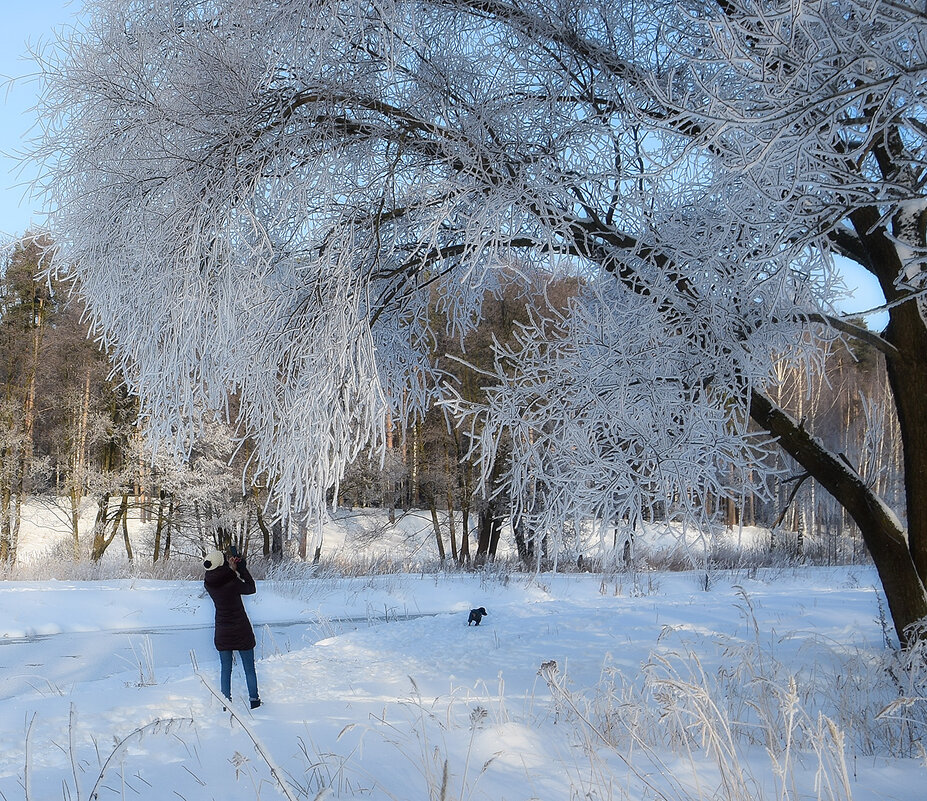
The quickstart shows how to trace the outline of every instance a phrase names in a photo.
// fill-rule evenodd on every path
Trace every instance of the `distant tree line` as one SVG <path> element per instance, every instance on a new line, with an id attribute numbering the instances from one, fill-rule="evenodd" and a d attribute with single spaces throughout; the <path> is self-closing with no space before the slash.
<path id="1" fill-rule="evenodd" d="M 89 337 L 80 302 L 57 281 L 45 279 L 54 250 L 47 238 L 26 237 L 9 248 L 0 278 L 0 381 L 0 563 L 14 561 L 24 505 L 30 498 L 66 515 L 75 557 L 97 560 L 116 541 L 134 558 L 127 524 L 130 511 L 151 524 L 150 559 L 168 559 L 173 552 L 189 553 L 206 543 L 258 547 L 266 557 L 279 557 L 290 539 L 302 558 L 315 558 L 311 528 L 296 509 L 267 511 L 268 487 L 249 482 L 249 442 L 237 442 L 233 430 L 220 420 L 207 423 L 185 459 L 150 450 L 140 429 L 139 407 L 96 342 Z M 388 444 L 383 460 L 363 454 L 349 466 L 331 505 L 429 510 L 439 557 L 461 563 L 495 558 L 504 522 L 512 522 L 511 499 L 492 481 L 507 468 L 504 447 L 485 486 L 477 484 L 480 472 L 470 436 L 445 406 L 434 402 L 410 418 L 388 420 Z M 805 371 L 781 362 L 781 392 L 776 401 L 800 418 L 815 418 L 817 435 L 841 444 L 841 451 L 896 509 L 904 507 L 900 445 L 881 354 L 864 344 L 835 341 L 812 387 Z M 864 547 L 845 511 L 782 452 L 775 451 L 775 462 L 758 466 L 753 485 L 741 486 L 739 504 L 706 491 L 701 501 L 720 524 L 771 527 L 770 550 L 838 562 L 857 556 Z M 450 329 L 437 302 L 432 304 L 432 330 L 442 333 L 430 344 L 434 376 L 470 402 L 480 401 L 492 379 L 493 342 L 505 345 L 529 319 L 547 319 L 552 329 L 577 290 L 578 279 L 564 277 L 539 288 L 510 274 L 496 293 L 486 293 L 480 326 L 462 337 Z M 529 532 L 515 519 L 512 529 L 518 554 L 528 564 L 546 556 L 553 532 Z M 675 499 L 653 497 L 648 515 L 659 520 Z M 95 510 L 92 531 L 80 531 L 78 517 L 87 503 Z M 215 541 L 219 528 L 231 542 Z M 306 459 L 318 457 L 307 442 Z"/>
<path id="2" fill-rule="evenodd" d="M 73 558 L 99 559 L 114 541 L 123 545 L 129 558 L 135 558 L 127 527 L 130 511 L 152 524 L 151 559 L 168 559 L 177 548 L 186 553 L 215 538 L 218 523 L 244 544 L 251 526 L 261 533 L 265 552 L 281 546 L 261 515 L 262 488 L 249 485 L 243 493 L 241 475 L 246 453 L 236 448 L 231 431 L 220 423 L 209 423 L 184 460 L 149 450 L 141 433 L 137 399 L 127 394 L 124 384 L 99 346 L 89 335 L 81 303 L 55 278 L 49 262 L 55 251 L 47 237 L 26 236 L 8 248 L 0 276 L 0 379 L 3 393 L 0 408 L 0 564 L 15 561 L 24 507 L 28 500 L 47 506 L 71 532 Z M 89 503 L 94 512 L 92 530 L 81 532 L 78 522 Z"/>
<path id="3" fill-rule="evenodd" d="M 504 522 L 509 522 L 518 556 L 528 565 L 551 557 L 563 532 L 527 530 L 528 524 L 519 520 L 499 478 L 509 467 L 504 441 L 487 485 L 477 486 L 479 466 L 469 446 L 470 434 L 438 403 L 414 419 L 392 424 L 393 438 L 382 465 L 365 458 L 354 462 L 348 469 L 335 500 L 344 506 L 431 509 L 439 555 L 460 562 L 494 558 Z M 901 445 L 882 354 L 864 342 L 839 340 L 819 344 L 822 354 L 818 370 L 811 372 L 780 358 L 780 388 L 774 400 L 802 421 L 814 419 L 816 436 L 837 444 L 842 458 L 859 466 L 862 474 L 896 511 L 905 509 Z M 708 517 L 723 525 L 768 527 L 770 555 L 837 563 L 861 558 L 866 549 L 857 527 L 844 508 L 810 479 L 810 475 L 781 450 L 776 450 L 740 484 L 734 476 L 718 476 L 719 483 L 734 490 L 721 500 L 707 488 L 700 498 Z M 461 341 L 449 335 L 435 342 L 433 355 L 456 392 L 470 402 L 479 401 L 492 381 L 492 343 L 510 344 L 519 324 L 543 314 L 555 321 L 577 289 L 577 280 L 561 280 L 543 292 L 520 285 L 513 277 L 501 295 L 485 298 L 481 325 Z M 679 499 L 652 496 L 645 516 L 652 521 L 662 520 Z M 612 522 L 616 558 L 634 534 L 623 520 Z M 474 547 L 466 535 L 473 531 Z"/>

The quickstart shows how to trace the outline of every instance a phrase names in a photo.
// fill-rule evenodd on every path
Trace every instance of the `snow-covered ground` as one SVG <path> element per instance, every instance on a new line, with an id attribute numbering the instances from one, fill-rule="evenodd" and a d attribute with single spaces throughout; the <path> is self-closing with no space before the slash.
<path id="1" fill-rule="evenodd" d="M 876 575 L 866 567 L 715 573 L 706 589 L 704 573 L 636 573 L 509 576 L 494 574 L 406 574 L 353 578 L 293 578 L 258 582 L 258 594 L 245 600 L 258 636 L 258 675 L 264 706 L 249 711 L 239 666 L 233 675 L 234 703 L 228 712 L 214 695 L 219 664 L 211 640 L 212 604 L 197 581 L 0 582 L 0 799 L 59 799 L 361 799 L 539 801 L 579 799 L 848 799 L 881 801 L 921 799 L 926 773 L 915 718 L 924 718 L 922 693 L 896 668 L 884 643 Z M 490 613 L 479 627 L 467 626 L 467 610 L 484 605 Z"/>

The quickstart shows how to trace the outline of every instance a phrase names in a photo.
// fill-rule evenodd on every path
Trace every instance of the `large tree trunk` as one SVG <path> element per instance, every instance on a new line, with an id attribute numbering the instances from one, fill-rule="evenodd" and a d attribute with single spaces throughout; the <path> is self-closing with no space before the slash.
<path id="1" fill-rule="evenodd" d="M 927 352 L 918 356 L 915 362 L 904 359 L 889 359 L 887 363 L 888 374 L 894 397 L 899 424 L 905 446 L 903 451 L 908 547 L 914 564 L 922 583 L 927 582 L 927 408 L 924 403 L 927 398 Z"/>
<path id="2" fill-rule="evenodd" d="M 902 524 L 889 507 L 877 496 L 849 463 L 830 452 L 800 424 L 761 393 L 754 391 L 751 398 L 751 417 L 765 430 L 772 434 L 783 448 L 819 482 L 848 512 L 858 526 L 879 574 L 900 643 L 906 646 L 908 639 L 907 628 L 927 616 L 927 593 L 915 567 Z"/>
<path id="3" fill-rule="evenodd" d="M 856 236 L 843 232 L 832 233 L 833 246 L 877 277 L 888 304 L 890 321 L 883 335 L 880 349 L 885 356 L 888 380 L 896 410 L 903 452 L 906 526 L 902 524 L 870 486 L 864 483 L 855 470 L 838 459 L 779 410 L 764 408 L 764 398 L 754 395 L 751 411 L 754 420 L 777 437 L 782 445 L 842 506 L 856 522 L 879 573 L 900 642 L 907 644 L 907 628 L 927 616 L 927 416 L 923 402 L 927 395 L 927 327 L 917 301 L 907 287 L 896 284 L 903 267 L 896 244 L 915 241 L 924 246 L 926 214 L 905 218 L 897 214 L 886 228 L 880 208 L 860 206 L 849 215 Z M 881 163 L 891 166 L 893 153 L 879 145 Z"/>
<path id="4" fill-rule="evenodd" d="M 898 303 L 890 308 L 890 321 L 882 337 L 893 347 L 885 351 L 887 374 L 896 410 L 903 446 L 903 456 L 908 546 L 922 583 L 927 583 L 927 414 L 924 409 L 927 396 L 927 329 L 917 299 L 898 302 L 910 294 L 908 290 L 899 290 L 895 283 L 902 267 L 894 240 L 902 232 L 893 230 L 890 236 L 884 226 L 877 226 L 879 210 L 871 208 L 858 210 L 852 217 L 860 242 L 865 249 L 870 270 L 878 278 L 888 304 Z"/>

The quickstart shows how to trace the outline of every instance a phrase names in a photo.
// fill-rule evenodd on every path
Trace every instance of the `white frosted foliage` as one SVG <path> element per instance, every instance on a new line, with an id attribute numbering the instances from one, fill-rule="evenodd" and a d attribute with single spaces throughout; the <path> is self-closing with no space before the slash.
<path id="1" fill-rule="evenodd" d="M 777 18 L 713 27 L 687 3 L 561 2 L 488 3 L 331 0 L 86 0 L 86 22 L 38 55 L 45 82 L 35 149 L 62 266 L 87 300 L 96 329 L 140 397 L 153 434 L 182 451 L 191 447 L 202 415 L 239 410 L 235 424 L 256 443 L 251 465 L 289 507 L 317 512 L 349 460 L 365 449 L 382 449 L 388 413 L 399 419 L 426 405 L 440 382 L 429 361 L 433 314 L 456 335 L 475 325 L 481 298 L 502 266 L 510 274 L 571 272 L 584 289 L 557 339 L 546 326 L 525 328 L 520 349 L 503 353 L 488 404 L 469 413 L 489 464 L 505 429 L 517 442 L 508 485 L 523 505 L 531 482 L 544 482 L 561 511 L 572 497 L 590 511 L 639 517 L 645 494 L 662 493 L 685 507 L 690 493 L 716 492 L 756 454 L 746 428 L 749 389 L 772 380 L 772 353 L 803 359 L 807 342 L 792 321 L 827 307 L 831 263 L 813 247 L 826 233 L 821 223 L 845 197 L 867 194 L 815 179 L 834 164 L 832 140 L 807 148 L 796 133 L 806 121 L 792 93 L 801 82 L 814 94 L 807 114 L 845 122 L 846 108 L 818 96 L 834 64 L 807 62 L 808 31 L 853 25 L 817 3 L 774 62 Z M 802 74 L 773 92 L 756 58 Z M 894 186 L 885 191 L 886 204 L 904 194 Z"/>

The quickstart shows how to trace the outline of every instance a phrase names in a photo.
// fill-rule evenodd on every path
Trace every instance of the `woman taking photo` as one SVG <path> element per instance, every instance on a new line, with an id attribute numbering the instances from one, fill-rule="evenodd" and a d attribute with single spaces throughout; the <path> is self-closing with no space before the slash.
<path id="1" fill-rule="evenodd" d="M 205 570 L 204 585 L 215 605 L 215 627 L 214 642 L 220 656 L 221 674 L 221 693 L 231 701 L 231 678 L 233 651 L 238 651 L 244 672 L 252 710 L 259 707 L 261 702 L 258 692 L 254 660 L 255 637 L 241 597 L 256 593 L 255 581 L 248 571 L 244 559 L 234 555 L 227 557 L 217 549 L 206 555 L 203 563 Z"/>

